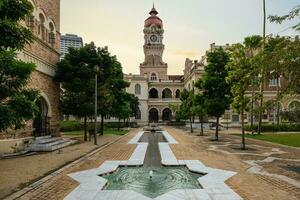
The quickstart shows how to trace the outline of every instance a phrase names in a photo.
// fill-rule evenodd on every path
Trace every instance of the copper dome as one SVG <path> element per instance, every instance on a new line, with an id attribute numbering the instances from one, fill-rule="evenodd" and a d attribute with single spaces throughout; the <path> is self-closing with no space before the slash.
<path id="1" fill-rule="evenodd" d="M 161 19 L 157 16 L 158 12 L 156 10 L 154 6 L 153 6 L 152 10 L 149 13 L 151 16 L 145 20 L 145 27 L 150 27 L 148 26 L 155 25 L 161 27 L 163 26 L 163 23 Z"/>

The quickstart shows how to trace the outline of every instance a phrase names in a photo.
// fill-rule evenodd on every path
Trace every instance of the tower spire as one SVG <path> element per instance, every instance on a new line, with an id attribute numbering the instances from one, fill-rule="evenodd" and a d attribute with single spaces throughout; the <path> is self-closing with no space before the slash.
<path id="1" fill-rule="evenodd" d="M 148 13 L 151 15 L 157 15 L 158 13 L 156 9 L 155 10 L 155 5 L 153 0 L 153 7 L 151 11 Z"/>

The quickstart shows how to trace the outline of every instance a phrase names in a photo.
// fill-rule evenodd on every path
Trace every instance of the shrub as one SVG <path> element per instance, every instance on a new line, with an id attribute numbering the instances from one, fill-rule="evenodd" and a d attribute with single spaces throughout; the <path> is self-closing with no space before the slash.
<path id="1" fill-rule="evenodd" d="M 287 132 L 294 131 L 300 131 L 300 124 L 281 124 L 277 126 L 276 124 L 263 124 L 261 128 L 262 131 L 265 132 L 270 132 L 285 131 L 289 131 Z M 247 131 L 251 131 L 251 126 L 249 125 L 245 125 L 245 130 Z M 253 127 L 255 131 L 256 130 L 258 129 L 258 125 L 254 125 Z"/>
<path id="2" fill-rule="evenodd" d="M 60 128 L 61 132 L 67 132 L 84 130 L 84 126 L 83 122 L 77 121 L 61 121 L 60 124 Z M 120 122 L 120 125 L 119 124 L 118 122 L 104 122 L 104 129 L 115 129 L 119 127 L 120 126 L 120 128 L 124 128 L 127 127 L 125 122 Z M 134 128 L 138 127 L 136 122 L 131 122 L 127 124 L 130 126 L 128 127 Z M 93 129 L 94 127 L 94 123 L 90 122 L 88 122 L 88 129 Z M 100 130 L 101 123 L 99 122 L 98 121 L 97 125 Z"/>
<path id="3" fill-rule="evenodd" d="M 83 130 L 84 128 L 83 123 L 79 121 L 61 121 L 60 124 L 60 130 L 63 132 L 67 132 L 76 131 Z"/>

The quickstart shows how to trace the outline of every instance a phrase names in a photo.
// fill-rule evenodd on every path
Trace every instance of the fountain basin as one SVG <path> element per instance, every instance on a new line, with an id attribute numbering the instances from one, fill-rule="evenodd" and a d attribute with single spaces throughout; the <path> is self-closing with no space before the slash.
<path id="1" fill-rule="evenodd" d="M 106 190 L 132 190 L 142 194 L 151 198 L 154 198 L 170 191 L 178 189 L 197 189 L 202 188 L 197 180 L 197 179 L 203 175 L 191 172 L 187 168 L 183 167 L 143 167 L 139 168 L 133 167 L 121 167 L 115 172 L 111 174 L 102 176 L 103 178 L 107 179 L 107 183 Z M 152 169 L 153 175 L 150 180 L 149 173 Z"/>

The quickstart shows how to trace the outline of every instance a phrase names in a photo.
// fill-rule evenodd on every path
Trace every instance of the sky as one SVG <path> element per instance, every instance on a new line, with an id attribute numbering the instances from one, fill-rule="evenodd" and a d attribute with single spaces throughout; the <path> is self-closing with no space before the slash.
<path id="1" fill-rule="evenodd" d="M 154 0 L 155 6 L 159 14 L 158 16 L 163 20 L 165 32 L 164 37 L 165 50 L 163 60 L 168 63 L 168 73 L 171 75 L 182 74 L 186 58 L 199 61 L 209 48 L 211 43 L 222 45 L 242 42 L 244 37 L 256 34 L 262 35 L 263 19 L 262 4 L 262 0 Z M 85 44 L 94 41 L 96 45 L 101 47 L 108 46 L 110 52 L 115 55 L 122 64 L 124 73 L 139 74 L 139 64 L 144 61 L 143 45 L 144 41 L 143 35 L 144 21 L 149 16 L 148 12 L 152 9 L 153 0 L 61 0 L 61 34 L 70 33 L 82 36 Z M 266 0 L 267 6 L 267 15 L 276 14 L 280 15 L 287 14 L 291 9 L 300 4 L 300 0 Z M 280 25 L 267 23 L 267 34 L 296 35 L 297 33 L 288 28 L 295 24 L 295 20 Z"/>

